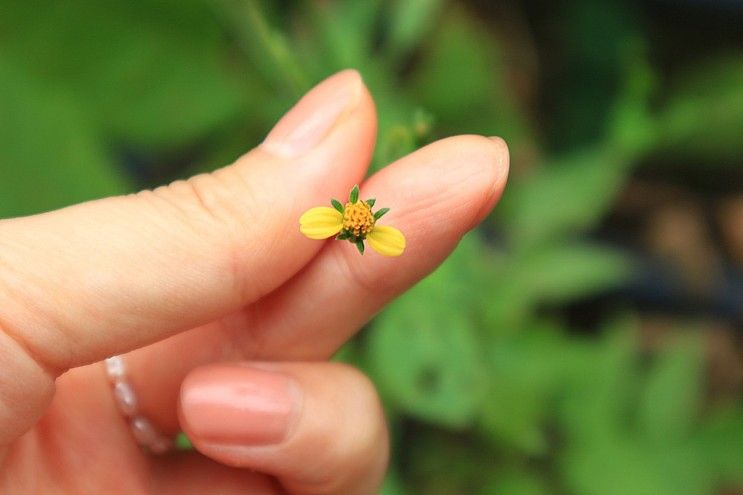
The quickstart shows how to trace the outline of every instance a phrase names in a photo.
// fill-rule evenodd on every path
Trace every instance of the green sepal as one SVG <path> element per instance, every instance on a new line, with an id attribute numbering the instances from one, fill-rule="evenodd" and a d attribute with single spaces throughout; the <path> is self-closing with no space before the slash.
<path id="1" fill-rule="evenodd" d="M 355 243 L 356 246 L 359 251 L 363 256 L 364 253 L 364 248 L 365 248 L 363 240 L 359 239 L 357 239 Z"/>
<path id="2" fill-rule="evenodd" d="M 342 214 L 344 213 L 344 208 L 342 204 L 337 200 L 333 198 L 332 200 L 331 198 L 331 203 L 334 208 Z"/>
<path id="3" fill-rule="evenodd" d="M 359 187 L 358 185 L 354 185 L 354 186 L 350 192 L 349 197 L 349 202 L 353 203 L 357 203 L 359 195 Z"/>
<path id="4" fill-rule="evenodd" d="M 389 208 L 383 208 L 374 213 L 374 219 L 375 221 L 378 220 L 391 209 Z"/>
<path id="5" fill-rule="evenodd" d="M 370 198 L 372 199 L 368 199 L 364 202 L 366 202 L 370 208 L 374 206 L 376 200 L 374 199 L 376 198 Z"/>
<path id="6" fill-rule="evenodd" d="M 351 237 L 349 232 L 345 230 L 343 230 L 334 238 L 337 240 L 347 240 Z"/>

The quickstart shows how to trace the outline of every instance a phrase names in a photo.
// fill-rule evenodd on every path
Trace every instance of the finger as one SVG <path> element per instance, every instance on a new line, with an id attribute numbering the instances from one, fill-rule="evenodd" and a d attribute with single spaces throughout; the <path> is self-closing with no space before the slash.
<path id="1" fill-rule="evenodd" d="M 103 372 L 99 365 L 89 365 L 72 370 L 58 379 L 58 391 L 37 428 L 23 436 L 14 445 L 14 455 L 9 456 L 0 473 L 4 474 L 13 473 L 10 486 L 3 493 L 63 493 L 76 494 L 99 493 L 94 487 L 116 487 L 112 493 L 133 494 L 145 493 L 166 494 L 228 494 L 277 495 L 282 492 L 274 479 L 266 475 L 225 466 L 194 452 L 179 452 L 164 456 L 144 456 L 134 441 L 126 421 L 119 415 L 108 384 L 98 379 Z M 4 489 L 8 480 L 6 476 L 0 483 Z M 90 461 L 94 451 L 95 462 Z"/>
<path id="2" fill-rule="evenodd" d="M 301 272 L 280 288 L 241 312 L 224 320 L 225 333 L 246 359 L 275 359 L 292 360 L 328 358 L 389 301 L 409 288 L 443 262 L 456 246 L 463 235 L 477 225 L 491 211 L 504 189 L 508 172 L 508 151 L 504 141 L 498 138 L 487 139 L 477 136 L 461 136 L 443 140 L 425 148 L 377 174 L 363 184 L 361 198 L 375 198 L 378 205 L 395 207 L 379 222 L 401 229 L 407 237 L 407 249 L 400 258 L 388 258 L 371 253 L 362 257 L 348 243 L 332 243 Z"/>
<path id="3" fill-rule="evenodd" d="M 329 79 L 309 93 L 270 133 L 263 145 L 224 169 L 133 196 L 106 199 L 32 217 L 0 221 L 0 362 L 5 363 L 0 380 L 0 446 L 32 424 L 49 395 L 52 377 L 66 369 L 137 347 L 236 310 L 285 281 L 315 255 L 321 246 L 296 233 L 295 222 L 305 204 L 326 201 L 330 195 L 340 195 L 363 176 L 372 150 L 376 125 L 373 104 L 357 73 L 348 70 Z M 40 392 L 29 398 L 29 390 Z"/>
<path id="4" fill-rule="evenodd" d="M 464 136 L 444 140 L 428 146 L 384 169 L 362 185 L 362 197 L 376 197 L 379 205 L 393 208 L 383 219 L 384 223 L 400 228 L 408 238 L 408 250 L 399 258 L 385 258 L 370 252 L 361 257 L 349 243 L 331 242 L 306 268 L 277 290 L 246 309 L 217 323 L 189 331 L 127 355 L 133 382 L 140 396 L 143 410 L 167 432 L 176 432 L 178 428 L 175 406 L 180 382 L 193 367 L 216 361 L 242 359 L 286 359 L 303 360 L 327 358 L 385 304 L 435 268 L 454 248 L 463 234 L 489 213 L 504 187 L 508 169 L 508 153 L 504 142 L 472 136 Z"/>
<path id="5" fill-rule="evenodd" d="M 376 493 L 385 472 L 388 456 L 387 432 L 381 407 L 372 385 L 362 374 L 347 366 L 330 363 L 265 364 L 255 365 L 214 365 L 200 368 L 191 373 L 184 382 L 181 393 L 181 416 L 184 429 L 200 452 L 227 465 L 255 470 L 274 475 L 289 493 L 301 495 L 359 495 Z"/>

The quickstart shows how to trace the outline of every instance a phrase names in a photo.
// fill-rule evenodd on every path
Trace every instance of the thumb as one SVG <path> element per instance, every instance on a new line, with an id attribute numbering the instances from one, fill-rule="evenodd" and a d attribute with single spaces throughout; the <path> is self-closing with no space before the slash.
<path id="1" fill-rule="evenodd" d="M 34 424 L 51 396 L 54 378 L 67 369 L 140 347 L 179 331 L 194 327 L 236 310 L 281 285 L 313 257 L 322 245 L 301 237 L 295 225 L 303 209 L 344 193 L 363 177 L 373 148 L 375 125 L 374 105 L 357 72 L 346 70 L 324 81 L 310 92 L 280 121 L 262 145 L 223 169 L 138 194 L 95 201 L 36 216 L 0 221 L 0 390 L 0 445 L 6 444 Z"/>

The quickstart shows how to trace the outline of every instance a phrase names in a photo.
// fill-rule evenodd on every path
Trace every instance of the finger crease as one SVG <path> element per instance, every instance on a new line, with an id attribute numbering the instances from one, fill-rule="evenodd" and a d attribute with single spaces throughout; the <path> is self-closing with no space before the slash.
<path id="1" fill-rule="evenodd" d="M 8 337 L 10 341 L 14 343 L 20 351 L 34 363 L 38 366 L 40 370 L 52 380 L 54 380 L 66 370 L 54 365 L 42 358 L 42 353 L 36 351 L 26 340 L 22 338 L 20 332 L 10 331 L 11 326 L 5 325 L 0 319 L 0 333 Z"/>

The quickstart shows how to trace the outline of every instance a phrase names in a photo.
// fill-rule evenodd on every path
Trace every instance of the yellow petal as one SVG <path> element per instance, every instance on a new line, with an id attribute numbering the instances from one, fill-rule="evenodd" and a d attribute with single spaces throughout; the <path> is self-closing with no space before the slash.
<path id="1" fill-rule="evenodd" d="M 381 255 L 388 256 L 398 256 L 402 254 L 406 245 L 406 241 L 404 235 L 398 229 L 388 226 L 375 226 L 372 231 L 367 237 L 370 246 Z"/>
<path id="2" fill-rule="evenodd" d="M 333 236 L 339 233 L 342 227 L 342 214 L 333 208 L 329 207 L 316 207 L 308 210 L 300 217 L 300 232 L 312 239 L 325 239 Z"/>

